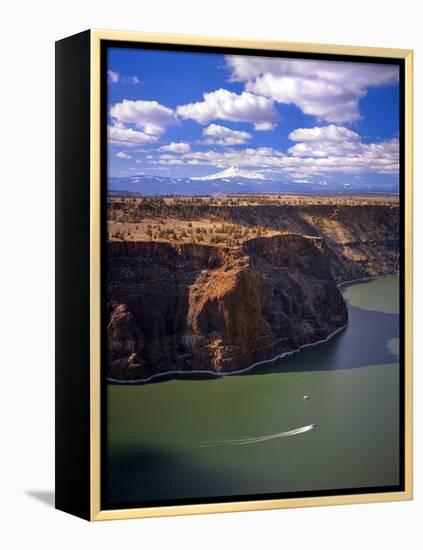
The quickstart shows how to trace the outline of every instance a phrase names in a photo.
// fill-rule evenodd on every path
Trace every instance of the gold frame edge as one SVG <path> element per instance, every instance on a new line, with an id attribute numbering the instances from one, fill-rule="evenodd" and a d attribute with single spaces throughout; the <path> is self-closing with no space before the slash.
<path id="1" fill-rule="evenodd" d="M 413 263 L 413 51 L 409 49 L 397 49 L 373 47 L 253 40 L 137 32 L 91 29 L 90 52 L 91 67 L 90 78 L 90 378 L 90 521 L 96 521 L 234 512 L 321 506 L 373 503 L 411 500 L 413 496 L 413 318 L 412 303 Z M 100 40 L 130 41 L 184 45 L 263 49 L 308 53 L 397 58 L 405 60 L 405 280 L 406 284 L 405 299 L 406 312 L 405 369 L 405 491 L 286 499 L 270 499 L 221 503 L 101 510 L 100 480 L 101 476 L 101 443 L 100 386 L 101 382 L 100 331 L 101 312 L 100 307 L 101 274 L 100 255 L 100 204 Z"/>
<path id="2" fill-rule="evenodd" d="M 100 41 L 91 30 L 90 51 L 90 519 L 93 520 L 99 515 L 101 504 L 100 492 L 101 453 L 101 354 L 100 337 L 101 307 L 100 295 L 101 291 L 101 265 L 100 261 L 101 245 L 101 220 L 100 211 L 101 207 L 100 140 L 100 91 L 101 87 L 100 74 Z"/>

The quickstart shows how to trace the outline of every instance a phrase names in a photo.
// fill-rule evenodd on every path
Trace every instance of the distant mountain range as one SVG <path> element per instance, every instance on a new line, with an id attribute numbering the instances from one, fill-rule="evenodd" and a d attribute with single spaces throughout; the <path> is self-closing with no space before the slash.
<path id="1" fill-rule="evenodd" d="M 261 174 L 242 170 L 233 166 L 223 171 L 207 176 L 187 178 L 152 176 L 143 174 L 126 177 L 109 177 L 108 182 L 108 192 L 148 195 L 209 195 L 235 193 L 287 193 L 310 194 L 341 194 L 364 193 L 398 193 L 398 186 L 394 183 L 365 184 L 359 180 L 351 182 L 333 181 L 315 182 L 281 181 L 267 179 Z"/>

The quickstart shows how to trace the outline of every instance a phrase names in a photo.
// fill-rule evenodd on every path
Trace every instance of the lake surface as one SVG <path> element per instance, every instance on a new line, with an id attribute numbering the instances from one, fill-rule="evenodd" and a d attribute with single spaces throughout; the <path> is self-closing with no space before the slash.
<path id="1" fill-rule="evenodd" d="M 108 503 L 112 505 L 168 500 L 222 497 L 292 492 L 349 489 L 398 485 L 400 481 L 399 460 L 400 447 L 399 410 L 399 278 L 394 276 L 345 285 L 342 291 L 349 307 L 349 326 L 329 341 L 303 350 L 283 359 L 256 367 L 247 373 L 203 380 L 177 379 L 136 386 L 108 385 Z"/>

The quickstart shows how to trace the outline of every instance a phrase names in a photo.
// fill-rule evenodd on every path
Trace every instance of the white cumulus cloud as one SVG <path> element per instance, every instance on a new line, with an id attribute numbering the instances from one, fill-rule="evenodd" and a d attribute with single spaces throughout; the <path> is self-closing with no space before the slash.
<path id="1" fill-rule="evenodd" d="M 188 143 L 180 142 L 173 142 L 169 144 L 161 147 L 160 146 L 160 150 L 165 151 L 167 151 L 177 153 L 186 153 L 190 151 L 191 151 L 191 147 Z"/>
<path id="2" fill-rule="evenodd" d="M 399 141 L 395 138 L 377 143 L 363 143 L 359 135 L 343 127 L 331 125 L 322 127 L 306 128 L 299 128 L 289 134 L 289 139 L 299 142 L 287 150 L 291 156 L 320 167 L 326 164 L 328 171 L 344 171 L 348 173 L 367 172 L 384 173 L 398 173 L 399 165 Z"/>
<path id="3" fill-rule="evenodd" d="M 328 177 L 332 174 L 385 174 L 399 176 L 399 139 L 394 138 L 376 143 L 363 143 L 354 132 L 350 140 L 339 141 L 331 140 L 325 140 L 325 131 L 322 130 L 323 140 L 314 139 L 297 143 L 285 153 L 270 147 L 248 148 L 239 150 L 230 148 L 222 151 L 209 150 L 205 151 L 192 151 L 181 156 L 186 164 L 210 166 L 218 168 L 227 168 L 232 166 L 271 172 L 276 175 L 286 174 L 297 179 L 306 179 L 307 177 L 322 176 Z M 329 136 L 334 137 L 333 133 L 329 132 Z"/>
<path id="4" fill-rule="evenodd" d="M 134 75 L 135 76 L 130 76 L 128 77 L 128 81 L 132 84 L 137 85 L 135 84 L 140 84 L 141 82 L 138 77 Z"/>
<path id="5" fill-rule="evenodd" d="M 152 143 L 156 142 L 159 138 L 158 136 L 150 135 L 132 128 L 127 128 L 120 124 L 108 125 L 108 141 L 110 145 L 119 145 L 129 147 L 133 147 L 138 145 Z"/>
<path id="6" fill-rule="evenodd" d="M 257 131 L 269 131 L 274 129 L 276 125 L 277 124 L 275 124 L 268 122 L 263 122 L 261 123 L 257 123 L 254 125 L 254 129 Z"/>
<path id="7" fill-rule="evenodd" d="M 107 74 L 109 82 L 113 83 L 117 83 L 119 81 L 119 77 L 120 77 L 119 73 L 108 69 Z"/>
<path id="8" fill-rule="evenodd" d="M 178 106 L 176 110 L 178 115 L 185 119 L 192 119 L 204 125 L 215 119 L 237 122 L 246 122 L 261 125 L 264 123 L 273 124 L 278 120 L 279 116 L 272 100 L 249 92 L 242 92 L 240 95 L 222 88 L 211 92 L 203 94 L 203 101 Z"/>
<path id="9" fill-rule="evenodd" d="M 211 124 L 211 125 L 204 129 L 202 133 L 205 138 L 206 138 L 204 142 L 207 144 L 211 144 L 225 146 L 230 146 L 244 144 L 253 136 L 249 133 L 244 131 L 239 131 L 230 129 L 224 126 L 219 125 L 215 124 Z"/>
<path id="10" fill-rule="evenodd" d="M 132 124 L 141 129 L 147 134 L 154 136 L 161 136 L 169 126 L 177 125 L 179 122 L 176 115 L 171 109 L 160 104 L 156 101 L 135 100 L 130 100 L 124 99 L 123 101 L 112 106 L 110 110 L 110 116 L 118 123 Z"/>
<path id="11" fill-rule="evenodd" d="M 345 141 L 358 141 L 360 137 L 357 133 L 344 127 L 331 124 L 331 125 L 321 127 L 305 128 L 299 128 L 291 132 L 288 137 L 293 141 L 313 142 L 320 141 L 342 142 Z"/>
<path id="12" fill-rule="evenodd" d="M 116 155 L 117 158 L 122 159 L 132 159 L 132 156 L 125 152 L 121 151 L 119 151 Z"/>
<path id="13" fill-rule="evenodd" d="M 227 56 L 226 60 L 231 80 L 245 82 L 245 91 L 264 96 L 276 102 L 296 105 L 305 114 L 312 115 L 329 122 L 339 123 L 352 122 L 360 119 L 359 100 L 365 96 L 368 88 L 393 84 L 399 80 L 399 70 L 397 66 L 360 63 L 268 58 L 259 57 Z"/>

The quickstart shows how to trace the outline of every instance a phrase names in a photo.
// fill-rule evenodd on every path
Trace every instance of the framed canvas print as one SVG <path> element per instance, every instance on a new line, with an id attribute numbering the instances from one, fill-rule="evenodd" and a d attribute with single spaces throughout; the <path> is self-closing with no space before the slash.
<path id="1" fill-rule="evenodd" d="M 411 499 L 412 493 L 412 52 L 408 50 L 248 41 L 108 31 L 87 31 L 56 43 L 56 308 L 56 507 L 86 519 L 95 520 Z"/>

